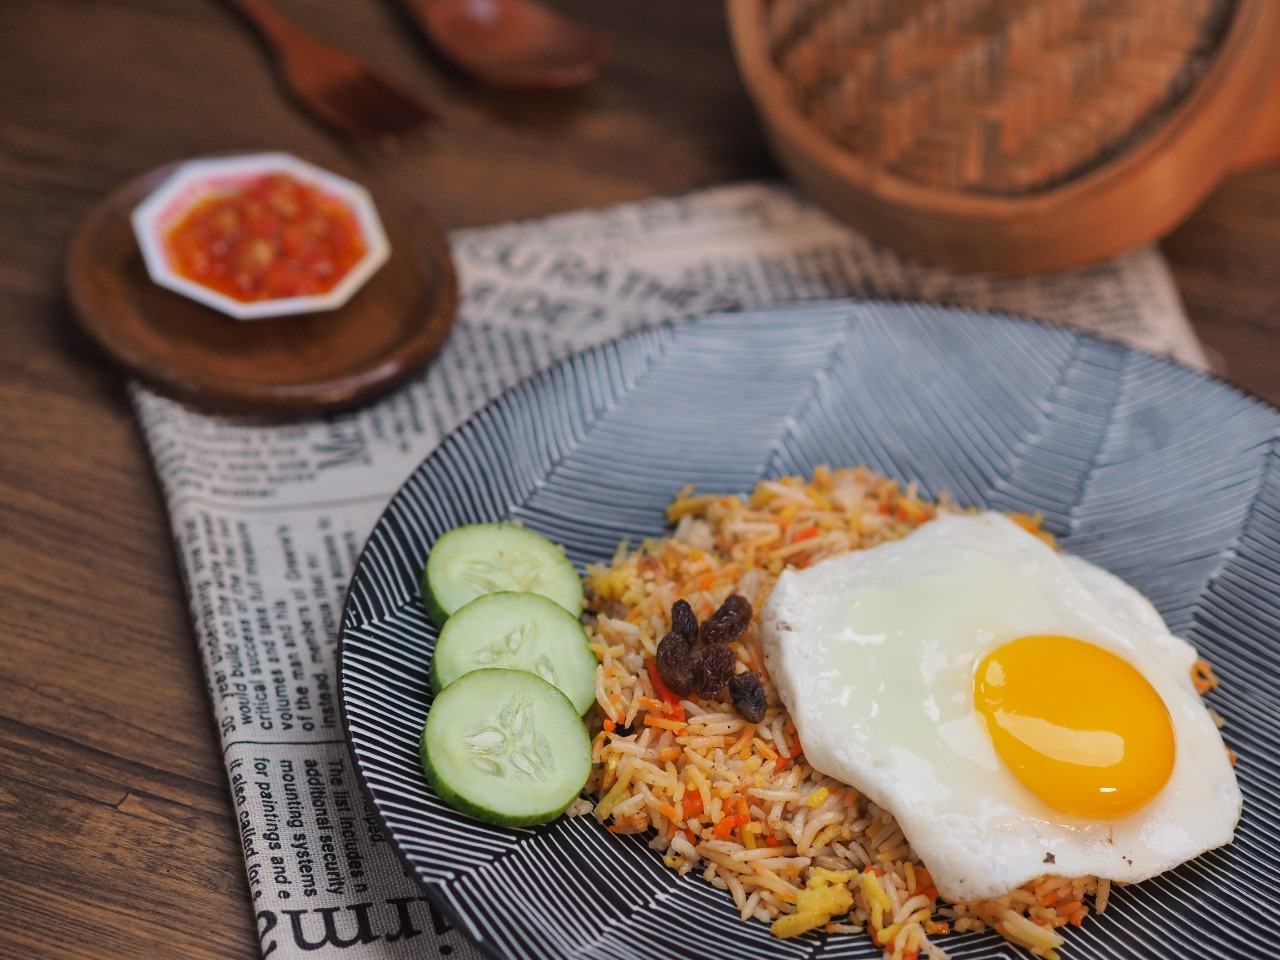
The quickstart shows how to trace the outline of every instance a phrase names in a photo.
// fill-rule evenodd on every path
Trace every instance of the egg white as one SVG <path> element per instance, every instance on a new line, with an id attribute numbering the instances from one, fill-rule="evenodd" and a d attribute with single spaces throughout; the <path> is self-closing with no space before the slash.
<path id="1" fill-rule="evenodd" d="M 1125 882 L 1144 880 L 1232 839 L 1242 800 L 1222 739 L 1189 676 L 1197 654 L 1191 646 L 1170 633 L 1151 604 L 1122 580 L 1078 558 L 1059 553 L 1000 514 L 943 515 L 901 540 L 825 560 L 808 569 L 784 571 L 761 612 L 766 665 L 797 728 L 806 759 L 819 771 L 856 787 L 893 814 L 944 898 L 957 902 L 997 897 L 1043 874 L 1094 876 Z M 1176 757 L 1170 781 L 1148 805 L 1119 820 L 1091 820 L 1058 812 L 1033 795 L 1000 760 L 973 703 L 974 667 L 989 650 L 1020 636 L 1057 633 L 1097 644 L 1131 662 L 1155 688 L 1169 709 L 1175 731 Z"/>

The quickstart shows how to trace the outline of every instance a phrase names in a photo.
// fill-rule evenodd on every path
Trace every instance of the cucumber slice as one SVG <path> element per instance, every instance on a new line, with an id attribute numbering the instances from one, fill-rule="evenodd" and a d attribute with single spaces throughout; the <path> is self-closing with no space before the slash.
<path id="1" fill-rule="evenodd" d="M 572 703 L 556 687 L 536 675 L 522 671 L 490 668 L 470 672 L 447 686 L 433 701 L 421 737 L 422 762 L 427 778 L 441 799 L 465 814 L 501 826 L 523 826 L 547 822 L 558 816 L 580 794 L 591 768 L 591 743 L 588 731 Z"/>
<path id="2" fill-rule="evenodd" d="M 430 673 L 433 690 L 439 692 L 461 676 L 475 670 L 490 667 L 510 668 L 533 673 L 556 686 L 568 697 L 580 715 L 586 712 L 595 700 L 596 656 L 587 648 L 588 638 L 579 620 L 554 601 L 534 593 L 498 592 L 478 597 L 454 613 L 442 627 L 432 660 Z"/>
<path id="3" fill-rule="evenodd" d="M 576 616 L 580 615 L 583 590 L 580 577 L 559 546 L 535 532 L 512 523 L 484 523 L 458 527 L 442 535 L 432 546 L 423 575 L 422 595 L 430 616 L 440 627 L 456 611 L 479 596 L 498 591 L 530 592 L 546 596 Z"/>

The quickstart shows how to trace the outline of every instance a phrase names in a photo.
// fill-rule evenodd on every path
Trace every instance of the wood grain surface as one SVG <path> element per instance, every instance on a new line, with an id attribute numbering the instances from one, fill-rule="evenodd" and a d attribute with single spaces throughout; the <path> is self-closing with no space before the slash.
<path id="1" fill-rule="evenodd" d="M 608 28 L 616 53 L 598 84 L 579 93 L 520 96 L 482 91 L 445 67 L 386 0 L 276 0 L 283 11 L 377 63 L 440 110 L 442 122 L 421 140 L 392 153 L 337 143 L 285 100 L 258 45 L 234 16 L 211 0 L 2 0 L 0 9 L 0 626 L 0 958 L 258 957 L 238 839 L 161 499 L 118 373 L 74 326 L 62 293 L 62 264 L 79 221 L 112 189 L 149 169 L 196 153 L 276 147 L 366 171 L 411 197 L 446 230 L 646 197 L 776 172 L 734 68 L 720 6 L 707 0 L 565 0 L 563 8 Z M 1236 173 L 1164 245 L 1196 330 L 1230 379 L 1276 403 L 1280 397 L 1280 168 Z"/>

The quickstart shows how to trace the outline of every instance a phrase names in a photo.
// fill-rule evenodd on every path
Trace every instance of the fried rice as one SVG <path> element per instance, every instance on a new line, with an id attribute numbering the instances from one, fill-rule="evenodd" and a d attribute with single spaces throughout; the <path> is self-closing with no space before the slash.
<path id="1" fill-rule="evenodd" d="M 948 933 L 992 929 L 1038 956 L 1055 958 L 1062 925 L 1079 925 L 1090 910 L 1102 913 L 1110 890 L 1106 880 L 1045 875 L 997 899 L 962 903 L 941 901 L 927 869 L 914 853 L 893 816 L 850 787 L 811 768 L 763 660 L 758 620 L 734 646 L 742 669 L 760 673 L 769 706 L 762 721 L 750 724 L 736 712 L 726 693 L 711 701 L 676 696 L 663 685 L 653 662 L 658 642 L 671 628 L 671 604 L 684 598 L 702 621 L 732 593 L 743 595 L 758 611 L 785 566 L 803 568 L 827 557 L 901 538 L 952 505 L 925 502 L 916 493 L 864 468 L 817 470 L 809 481 L 797 476 L 759 482 L 748 498 L 681 492 L 667 510 L 674 534 L 630 550 L 622 545 L 610 564 L 588 568 L 587 630 L 600 663 L 596 675 L 597 704 L 590 715 L 594 766 L 587 790 L 597 798 L 592 812 L 616 834 L 653 832 L 650 843 L 681 876 L 692 872 L 729 893 L 742 919 L 764 921 L 781 938 L 816 931 L 866 934 L 893 960 L 947 956 L 937 939 Z M 1036 518 L 1013 518 L 1039 534 Z"/>

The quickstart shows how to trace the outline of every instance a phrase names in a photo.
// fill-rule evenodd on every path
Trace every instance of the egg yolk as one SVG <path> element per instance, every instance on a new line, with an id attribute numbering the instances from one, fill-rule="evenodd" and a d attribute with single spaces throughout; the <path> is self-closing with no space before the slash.
<path id="1" fill-rule="evenodd" d="M 1096 645 L 1065 636 L 1041 635 L 1018 638 L 992 651 L 979 663 L 975 676 L 975 706 L 983 716 L 999 756 L 1028 789 L 1056 810 L 1088 818 L 1110 818 L 1127 814 L 1146 804 L 1161 790 L 1172 772 L 1175 755 L 1174 731 L 1168 709 L 1155 689 L 1133 665 Z"/>

